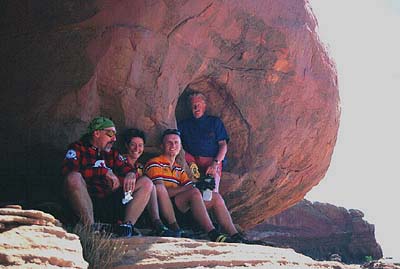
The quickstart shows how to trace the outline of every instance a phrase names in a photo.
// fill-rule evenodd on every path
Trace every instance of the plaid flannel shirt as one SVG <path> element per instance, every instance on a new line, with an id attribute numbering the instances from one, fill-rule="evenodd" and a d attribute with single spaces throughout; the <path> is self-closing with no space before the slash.
<path id="1" fill-rule="evenodd" d="M 106 196 L 112 192 L 111 186 L 110 182 L 106 179 L 106 175 L 109 170 L 112 170 L 118 177 L 122 186 L 125 175 L 129 172 L 135 172 L 134 168 L 126 164 L 123 157 L 119 154 L 117 150 L 112 149 L 110 152 L 100 151 L 95 147 L 80 141 L 70 144 L 62 165 L 62 174 L 64 176 L 73 171 L 81 173 L 87 185 L 89 195 L 101 198 Z"/>

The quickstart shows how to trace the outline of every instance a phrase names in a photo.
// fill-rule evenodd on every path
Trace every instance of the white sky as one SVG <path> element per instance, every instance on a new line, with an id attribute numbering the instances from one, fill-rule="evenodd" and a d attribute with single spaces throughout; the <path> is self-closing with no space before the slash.
<path id="1" fill-rule="evenodd" d="M 342 112 L 338 138 L 330 167 L 325 178 L 306 196 L 307 200 L 326 202 L 349 209 L 354 208 L 364 212 L 366 220 L 375 225 L 376 236 L 384 251 L 384 256 L 391 256 L 399 260 L 400 254 L 400 120 L 400 0 L 309 0 L 319 25 L 320 38 L 327 48 L 337 67 Z"/>

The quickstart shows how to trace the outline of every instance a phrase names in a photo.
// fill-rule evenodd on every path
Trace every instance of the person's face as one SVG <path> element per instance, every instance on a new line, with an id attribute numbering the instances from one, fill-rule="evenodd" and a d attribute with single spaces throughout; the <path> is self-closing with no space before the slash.
<path id="1" fill-rule="evenodd" d="M 127 147 L 128 155 L 137 160 L 142 154 L 144 150 L 144 142 L 142 138 L 138 137 L 132 137 L 130 143 L 126 145 Z"/>
<path id="2" fill-rule="evenodd" d="M 102 150 L 109 152 L 111 149 L 113 145 L 116 140 L 116 131 L 115 127 L 110 127 L 102 130 L 98 130 L 94 131 L 93 136 L 93 145 Z"/>
<path id="3" fill-rule="evenodd" d="M 164 154 L 168 156 L 175 157 L 178 155 L 181 149 L 181 140 L 179 136 L 175 134 L 168 134 L 170 135 L 166 135 L 163 140 L 163 144 Z"/>
<path id="4" fill-rule="evenodd" d="M 199 96 L 194 96 L 196 97 L 191 98 L 191 105 L 192 113 L 195 118 L 199 118 L 203 116 L 206 110 L 206 104 L 204 100 Z"/>

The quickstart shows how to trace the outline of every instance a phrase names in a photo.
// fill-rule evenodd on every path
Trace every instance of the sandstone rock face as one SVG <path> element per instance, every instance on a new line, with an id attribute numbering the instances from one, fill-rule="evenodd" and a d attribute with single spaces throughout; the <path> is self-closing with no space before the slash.
<path id="1" fill-rule="evenodd" d="M 7 67 L 0 71 L 4 78 L 1 105 L 5 111 L 2 126 L 7 126 L 9 132 L 0 132 L 7 145 L 5 161 L 6 174 L 14 176 L 17 180 L 0 183 L 20 195 L 18 182 L 35 182 L 24 199 L 30 199 L 47 189 L 48 194 L 58 190 L 59 166 L 67 144 L 79 138 L 91 118 L 100 114 L 112 117 L 120 129 L 126 126 L 134 126 L 145 130 L 149 137 L 146 151 L 154 151 L 158 148 L 160 132 L 165 128 L 176 126 L 176 121 L 188 115 L 184 100 L 188 87 L 204 92 L 209 98 L 209 113 L 221 117 L 231 137 L 229 145 L 228 162 L 222 181 L 221 191 L 236 223 L 247 229 L 295 204 L 324 177 L 329 165 L 338 130 L 340 112 L 336 71 L 316 34 L 316 22 L 306 0 L 234 0 L 114 1 L 105 0 L 81 1 L 37 1 L 26 7 L 23 1 L 8 0 L 4 5 L 1 56 Z M 19 163 L 21 157 L 27 161 Z"/>
<path id="2" fill-rule="evenodd" d="M 82 248 L 78 236 L 68 233 L 62 228 L 54 217 L 48 214 L 35 210 L 23 210 L 20 208 L 0 208 L 0 265 L 9 268 L 85 268 L 89 266 L 83 258 Z"/>
<path id="3" fill-rule="evenodd" d="M 119 269 L 131 269 L 138 268 L 142 269 L 159 268 L 171 269 L 180 268 L 248 268 L 271 269 L 281 268 L 282 269 L 305 269 L 309 268 L 318 269 L 360 269 L 361 267 L 357 265 L 347 265 L 337 262 L 319 262 L 295 252 L 291 249 L 275 248 L 263 246 L 238 244 L 217 243 L 187 239 L 143 237 L 139 238 L 132 238 L 125 241 L 129 249 L 127 253 L 115 267 Z"/>
<path id="4" fill-rule="evenodd" d="M 291 208 L 279 214 L 268 219 L 263 223 L 248 231 L 249 236 L 253 238 L 266 239 L 275 242 L 281 246 L 287 246 L 292 248 L 299 252 L 319 260 L 328 260 L 331 254 L 339 254 L 343 262 L 350 263 L 361 263 L 365 262 L 365 257 L 370 256 L 375 259 L 382 258 L 382 249 L 376 241 L 374 231 L 374 226 L 363 219 L 364 215 L 361 211 L 352 209 L 348 210 L 342 207 L 338 207 L 329 204 L 316 202 L 312 203 L 306 200 L 303 200 Z"/>

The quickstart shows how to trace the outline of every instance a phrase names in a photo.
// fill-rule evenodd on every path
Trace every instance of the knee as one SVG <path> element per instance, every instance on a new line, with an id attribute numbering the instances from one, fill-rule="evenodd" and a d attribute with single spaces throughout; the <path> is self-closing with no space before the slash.
<path id="1" fill-rule="evenodd" d="M 138 183 L 139 181 L 140 183 L 141 188 L 145 189 L 147 192 L 151 193 L 154 187 L 154 185 L 152 181 L 147 177 L 145 176 L 143 176 L 138 179 Z"/>
<path id="2" fill-rule="evenodd" d="M 201 199 L 202 199 L 202 194 L 200 190 L 196 188 L 194 188 L 190 190 L 190 196 L 192 200 Z"/>
<path id="3" fill-rule="evenodd" d="M 213 197 L 212 196 L 214 206 L 219 207 L 224 207 L 226 206 L 224 201 L 222 197 L 219 193 L 215 192 L 212 193 Z"/>
<path id="4" fill-rule="evenodd" d="M 83 188 L 87 189 L 86 188 L 86 184 L 80 172 L 71 172 L 66 176 L 65 181 L 65 188 L 70 191 L 79 190 Z"/>

